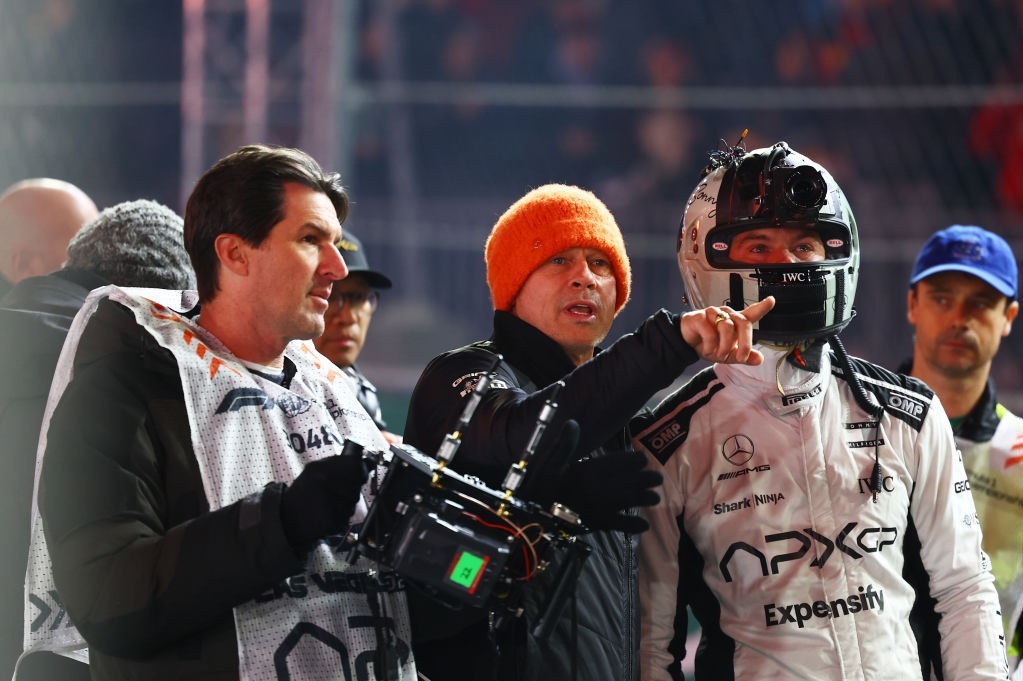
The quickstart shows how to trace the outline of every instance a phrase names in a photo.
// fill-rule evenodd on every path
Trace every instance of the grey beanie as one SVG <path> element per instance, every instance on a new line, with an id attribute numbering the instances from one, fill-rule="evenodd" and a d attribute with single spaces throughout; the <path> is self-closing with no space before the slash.
<path id="1" fill-rule="evenodd" d="M 130 286 L 175 289 L 194 289 L 196 285 L 194 272 L 184 247 L 182 218 L 171 209 L 157 202 L 143 199 L 120 203 L 105 209 L 74 236 L 69 243 L 67 267 L 90 271 L 119 286 Z"/>

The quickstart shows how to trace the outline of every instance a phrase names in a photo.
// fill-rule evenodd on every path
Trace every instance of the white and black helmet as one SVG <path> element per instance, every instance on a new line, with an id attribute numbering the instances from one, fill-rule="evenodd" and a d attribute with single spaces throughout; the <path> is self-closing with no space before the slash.
<path id="1" fill-rule="evenodd" d="M 754 340 L 778 344 L 789 344 L 836 335 L 851 321 L 859 264 L 859 248 L 855 220 L 844 193 L 825 168 L 791 149 L 784 141 L 773 146 L 747 152 L 740 146 L 713 153 L 705 174 L 688 199 L 676 243 L 679 266 L 688 298 L 693 306 L 726 305 L 739 310 L 772 294 L 776 300 L 775 308 L 754 326 Z M 779 264 L 752 264 L 733 261 L 729 256 L 732 239 L 741 232 L 769 227 L 811 229 L 819 232 L 827 254 L 822 261 Z"/>

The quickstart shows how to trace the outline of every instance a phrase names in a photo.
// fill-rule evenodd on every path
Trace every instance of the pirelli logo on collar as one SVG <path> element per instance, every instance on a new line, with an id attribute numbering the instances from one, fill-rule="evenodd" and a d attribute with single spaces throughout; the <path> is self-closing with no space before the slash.
<path id="1" fill-rule="evenodd" d="M 790 394 L 786 394 L 781 397 L 781 402 L 783 406 L 790 406 L 810 399 L 818 395 L 822 392 L 822 384 L 817 384 L 809 390 L 804 392 Z"/>

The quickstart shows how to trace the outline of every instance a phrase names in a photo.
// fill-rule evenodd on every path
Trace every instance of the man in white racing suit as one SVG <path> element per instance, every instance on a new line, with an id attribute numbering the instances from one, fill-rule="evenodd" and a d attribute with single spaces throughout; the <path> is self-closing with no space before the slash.
<path id="1" fill-rule="evenodd" d="M 750 152 L 739 146 L 717 152 L 688 201 L 676 248 L 688 298 L 695 306 L 720 306 L 720 323 L 735 323 L 748 303 L 773 294 L 777 305 L 753 328 L 766 362 L 757 367 L 713 365 L 663 402 L 637 431 L 634 443 L 664 476 L 661 503 L 645 512 L 652 527 L 640 544 L 641 660 L 643 680 L 681 679 L 689 610 L 701 624 L 701 643 L 695 657 L 697 679 L 918 679 L 922 676 L 916 640 L 908 620 L 915 587 L 903 577 L 904 564 L 921 564 L 930 577 L 930 594 L 936 599 L 945 679 L 1007 679 L 1008 673 L 997 599 L 963 465 L 939 400 L 920 382 L 848 356 L 836 335 L 852 320 L 859 251 L 854 217 L 840 188 L 824 168 L 780 143 Z"/>

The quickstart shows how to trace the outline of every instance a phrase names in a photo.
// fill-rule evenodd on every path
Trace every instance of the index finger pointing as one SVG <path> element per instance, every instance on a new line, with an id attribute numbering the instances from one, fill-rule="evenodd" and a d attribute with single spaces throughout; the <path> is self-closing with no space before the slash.
<path id="1" fill-rule="evenodd" d="M 775 305 L 775 299 L 772 295 L 747 307 L 742 311 L 742 315 L 750 322 L 756 322 L 763 318 Z"/>

